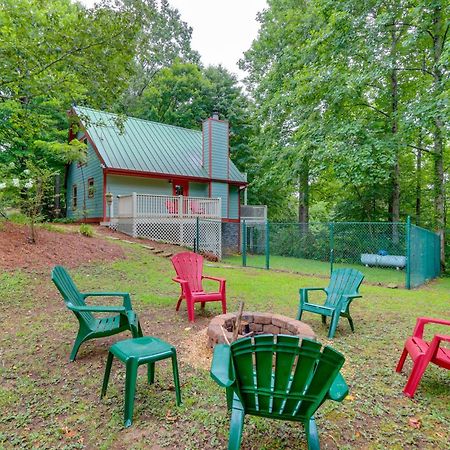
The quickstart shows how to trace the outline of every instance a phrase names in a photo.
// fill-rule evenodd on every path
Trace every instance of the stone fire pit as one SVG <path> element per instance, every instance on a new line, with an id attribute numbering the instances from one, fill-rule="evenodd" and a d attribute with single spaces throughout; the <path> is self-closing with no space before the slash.
<path id="1" fill-rule="evenodd" d="M 250 332 L 254 334 L 284 334 L 315 339 L 315 335 L 310 326 L 300 321 L 281 315 L 277 314 L 254 312 L 243 312 L 241 326 L 239 332 L 238 339 Z M 215 316 L 210 322 L 207 330 L 208 344 L 212 349 L 217 343 L 226 343 L 221 327 L 223 327 L 228 340 L 231 341 L 232 337 L 233 326 L 236 320 L 237 313 L 229 313 Z"/>

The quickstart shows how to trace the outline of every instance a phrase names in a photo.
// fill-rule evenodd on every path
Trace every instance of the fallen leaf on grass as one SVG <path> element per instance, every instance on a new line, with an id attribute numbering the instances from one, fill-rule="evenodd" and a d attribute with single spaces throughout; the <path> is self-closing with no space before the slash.
<path id="1" fill-rule="evenodd" d="M 187 327 L 183 330 L 187 331 L 191 330 L 191 327 Z"/>
<path id="2" fill-rule="evenodd" d="M 410 418 L 409 421 L 409 426 L 416 429 L 420 429 L 421 427 L 421 420 L 416 418 Z"/>
<path id="3" fill-rule="evenodd" d="M 76 432 L 72 430 L 69 430 L 67 426 L 64 429 L 64 436 L 68 438 L 70 438 L 76 435 Z"/>
<path id="4" fill-rule="evenodd" d="M 354 401 L 355 399 L 356 398 L 352 395 L 347 395 L 345 398 L 346 401 Z"/>
<path id="5" fill-rule="evenodd" d="M 171 415 L 171 411 L 169 410 L 166 414 L 166 420 L 171 421 L 169 422 L 173 422 L 177 420 L 177 417 Z"/>

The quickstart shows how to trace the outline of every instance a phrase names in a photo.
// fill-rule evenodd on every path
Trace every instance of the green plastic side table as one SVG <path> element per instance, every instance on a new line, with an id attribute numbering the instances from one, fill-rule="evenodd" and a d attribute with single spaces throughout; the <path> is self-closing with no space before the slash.
<path id="1" fill-rule="evenodd" d="M 111 368 L 114 356 L 123 362 L 126 366 L 125 402 L 124 411 L 124 421 L 125 427 L 131 426 L 132 422 L 134 403 L 136 382 L 138 367 L 143 364 L 148 364 L 148 383 L 153 384 L 155 375 L 155 362 L 171 357 L 176 397 L 176 403 L 178 407 L 181 403 L 181 396 L 176 351 L 175 347 L 157 338 L 147 336 L 138 338 L 124 340 L 112 345 L 109 351 L 104 377 L 101 398 L 106 394 Z"/>

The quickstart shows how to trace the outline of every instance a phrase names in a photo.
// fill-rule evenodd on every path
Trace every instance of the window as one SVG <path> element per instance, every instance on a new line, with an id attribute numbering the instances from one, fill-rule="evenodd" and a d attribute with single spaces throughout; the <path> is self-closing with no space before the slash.
<path id="1" fill-rule="evenodd" d="M 77 209 L 77 186 L 75 183 L 72 187 L 72 209 Z"/>
<path id="2" fill-rule="evenodd" d="M 87 183 L 88 185 L 88 198 L 94 198 L 95 191 L 94 182 L 94 178 L 89 178 Z"/>

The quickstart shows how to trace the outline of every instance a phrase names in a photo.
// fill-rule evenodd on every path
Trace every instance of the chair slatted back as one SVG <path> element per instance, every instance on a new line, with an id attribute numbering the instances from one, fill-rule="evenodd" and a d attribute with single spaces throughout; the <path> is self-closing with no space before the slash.
<path id="1" fill-rule="evenodd" d="M 172 263 L 179 278 L 187 281 L 192 292 L 198 292 L 203 291 L 202 283 L 203 263 L 203 258 L 201 255 L 191 252 L 183 252 L 175 255 L 171 258 Z"/>
<path id="2" fill-rule="evenodd" d="M 247 413 L 261 416 L 291 420 L 305 420 L 311 417 L 324 400 L 329 389 L 345 360 L 343 355 L 329 347 L 322 348 L 321 344 L 308 339 L 301 339 L 295 336 L 277 335 L 258 335 L 258 336 L 241 339 L 231 344 L 233 363 L 237 384 L 237 393 Z"/>
<path id="3" fill-rule="evenodd" d="M 86 306 L 85 302 L 80 292 L 74 283 L 72 279 L 69 274 L 64 267 L 60 266 L 55 266 L 52 271 L 52 280 L 62 295 L 66 305 L 71 304 L 75 306 Z M 77 312 L 76 314 L 82 317 L 88 325 L 92 323 L 95 319 L 92 313 L 84 311 L 85 312 Z"/>
<path id="4" fill-rule="evenodd" d="M 335 270 L 332 272 L 329 285 L 327 288 L 327 299 L 325 303 L 325 306 L 335 307 L 341 298 L 343 294 L 351 295 L 359 293 L 357 292 L 365 276 L 359 271 L 355 269 L 344 268 Z"/>

